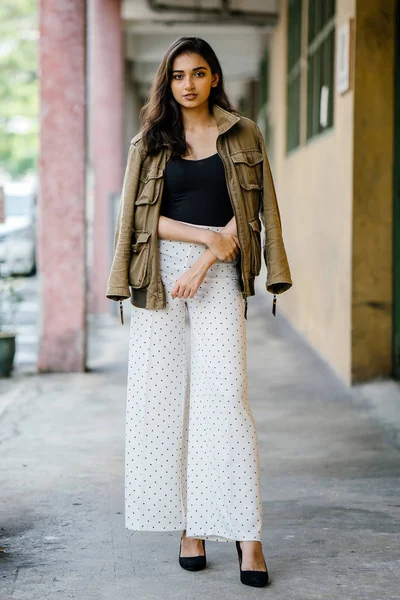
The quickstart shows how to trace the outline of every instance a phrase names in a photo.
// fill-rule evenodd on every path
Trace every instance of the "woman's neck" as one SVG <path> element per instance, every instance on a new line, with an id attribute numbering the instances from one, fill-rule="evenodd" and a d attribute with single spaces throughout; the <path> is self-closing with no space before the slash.
<path id="1" fill-rule="evenodd" d="M 183 125 L 186 132 L 195 132 L 202 131 L 206 129 L 215 125 L 215 119 L 213 115 L 210 111 L 207 103 L 195 108 L 191 108 L 181 107 L 181 113 Z"/>

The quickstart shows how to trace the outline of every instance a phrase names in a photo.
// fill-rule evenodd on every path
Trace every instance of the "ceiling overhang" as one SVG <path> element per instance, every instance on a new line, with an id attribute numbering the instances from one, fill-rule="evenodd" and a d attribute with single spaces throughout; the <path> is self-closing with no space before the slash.
<path id="1" fill-rule="evenodd" d="M 241 2 L 237 0 L 174 0 L 169 1 L 165 0 L 147 0 L 149 8 L 155 13 L 164 16 L 164 18 L 171 19 L 171 14 L 175 13 L 180 15 L 180 23 L 184 17 L 187 22 L 211 22 L 217 24 L 229 24 L 250 25 L 258 27 L 275 26 L 279 17 L 276 2 L 267 0 L 257 3 L 257 9 L 249 9 L 249 2 Z"/>

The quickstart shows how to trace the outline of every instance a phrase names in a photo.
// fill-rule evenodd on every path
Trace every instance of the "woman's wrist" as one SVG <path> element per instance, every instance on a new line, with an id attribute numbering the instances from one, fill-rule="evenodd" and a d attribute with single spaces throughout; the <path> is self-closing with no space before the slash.
<path id="1" fill-rule="evenodd" d="M 200 240 L 200 242 L 204 244 L 205 246 L 209 246 L 211 242 L 211 240 L 215 237 L 216 233 L 216 231 L 199 228 Z"/>
<path id="2" fill-rule="evenodd" d="M 206 248 L 202 255 L 197 259 L 202 265 L 207 270 L 218 260 L 216 256 L 213 254 L 209 248 Z"/>

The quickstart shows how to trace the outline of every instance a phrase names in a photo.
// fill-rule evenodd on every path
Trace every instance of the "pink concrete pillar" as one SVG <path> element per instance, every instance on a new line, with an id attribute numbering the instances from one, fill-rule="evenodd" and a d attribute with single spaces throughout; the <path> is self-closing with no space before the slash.
<path id="1" fill-rule="evenodd" d="M 111 263 L 110 234 L 110 209 L 109 198 L 110 194 L 120 191 L 122 183 L 123 127 L 123 90 L 124 82 L 123 55 L 123 36 L 121 16 L 121 0 L 89 0 L 89 105 L 90 123 L 89 134 L 90 160 L 93 176 L 93 193 L 94 199 L 93 232 L 90 286 L 90 311 L 96 313 L 109 311 L 110 304 L 105 295 L 108 276 Z"/>
<path id="2" fill-rule="evenodd" d="M 37 367 L 40 372 L 85 371 L 86 353 L 86 323 L 85 196 L 85 141 L 86 125 L 85 112 L 86 84 L 86 0 L 40 0 L 40 161 L 39 172 L 40 182 L 38 232 L 38 259 L 41 303 L 40 310 L 41 324 L 39 354 Z"/>

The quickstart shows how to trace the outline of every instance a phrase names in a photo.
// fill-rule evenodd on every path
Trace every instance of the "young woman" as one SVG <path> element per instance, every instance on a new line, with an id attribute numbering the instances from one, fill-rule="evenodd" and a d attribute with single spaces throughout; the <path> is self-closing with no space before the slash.
<path id="1" fill-rule="evenodd" d="M 236 113 L 225 93 L 221 66 L 209 43 L 194 37 L 181 38 L 171 45 L 159 67 L 146 105 L 142 109 L 143 128 L 131 142 L 115 234 L 114 256 L 106 297 L 119 301 L 129 297 L 132 304 L 129 349 L 126 426 L 125 512 L 127 529 L 159 531 L 182 530 L 178 563 L 187 570 L 199 570 L 206 566 L 205 540 L 236 541 L 242 583 L 259 587 L 268 583 L 268 571 L 261 547 L 262 509 L 257 433 L 249 401 L 246 356 L 246 321 L 247 297 L 254 294 L 254 279 L 260 271 L 262 251 L 268 271 L 266 289 L 274 294 L 273 314 L 277 295 L 291 288 L 292 282 L 282 237 L 280 215 L 261 131 L 254 122 Z M 265 228 L 265 243 L 261 251 L 261 219 Z M 185 320 L 190 323 L 190 344 L 186 338 Z"/>

